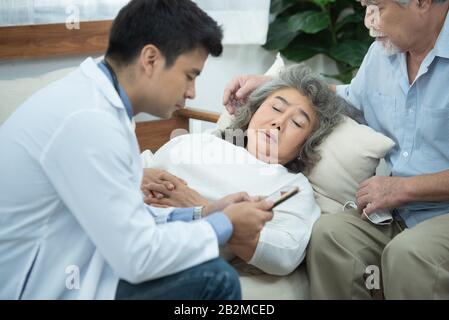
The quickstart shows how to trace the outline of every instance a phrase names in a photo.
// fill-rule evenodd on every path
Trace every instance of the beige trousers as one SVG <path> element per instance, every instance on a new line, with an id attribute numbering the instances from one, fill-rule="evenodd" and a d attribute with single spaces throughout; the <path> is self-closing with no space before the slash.
<path id="1" fill-rule="evenodd" d="M 362 220 L 359 213 L 355 209 L 343 213 L 324 215 L 315 223 L 307 253 L 307 266 L 310 282 L 310 295 L 312 299 L 374 299 L 378 298 L 395 299 L 449 299 L 449 214 L 444 215 L 427 220 L 410 229 L 403 230 L 397 223 L 386 226 L 376 226 L 366 220 Z"/>

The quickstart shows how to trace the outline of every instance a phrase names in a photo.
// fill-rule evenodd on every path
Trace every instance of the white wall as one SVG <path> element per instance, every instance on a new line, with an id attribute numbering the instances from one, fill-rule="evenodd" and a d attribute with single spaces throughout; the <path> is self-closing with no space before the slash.
<path id="1" fill-rule="evenodd" d="M 86 57 L 73 57 L 69 58 L 42 59 L 30 60 L 0 61 L 0 123 L 1 125 L 13 111 L 32 94 L 49 83 L 62 77 L 70 71 L 66 68 L 75 68 Z"/>
<path id="2" fill-rule="evenodd" d="M 233 46 L 229 45 L 224 47 L 224 52 L 221 58 L 209 58 L 203 71 L 197 82 L 197 96 L 195 100 L 187 104 L 189 106 L 217 112 L 221 112 L 224 110 L 221 104 L 223 90 L 225 85 L 233 76 L 245 73 L 263 73 L 268 69 L 275 59 L 275 54 L 267 51 L 256 45 L 243 45 Z M 31 60 L 25 61 L 6 61 L 0 62 L 0 123 L 2 123 L 23 100 L 48 82 L 63 76 L 68 70 L 57 71 L 78 66 L 86 57 L 79 56 L 77 57 Z M 145 120 L 150 119 L 148 116 L 140 115 L 137 120 Z"/>

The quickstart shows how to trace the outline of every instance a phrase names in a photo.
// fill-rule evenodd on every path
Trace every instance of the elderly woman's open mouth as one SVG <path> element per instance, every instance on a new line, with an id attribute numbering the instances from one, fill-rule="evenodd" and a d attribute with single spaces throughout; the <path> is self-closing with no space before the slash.
<path id="1" fill-rule="evenodd" d="M 278 137 L 277 130 L 269 129 L 271 130 L 262 130 L 267 138 L 267 140 L 273 143 L 278 143 Z"/>

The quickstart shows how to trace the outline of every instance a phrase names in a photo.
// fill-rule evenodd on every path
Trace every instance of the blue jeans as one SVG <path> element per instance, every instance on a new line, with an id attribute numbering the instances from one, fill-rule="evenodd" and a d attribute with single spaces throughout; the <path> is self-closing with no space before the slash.
<path id="1" fill-rule="evenodd" d="M 117 289 L 116 296 L 116 300 L 124 300 L 128 299 L 137 300 L 241 300 L 241 291 L 239 279 L 237 272 L 227 263 L 222 258 L 218 258 L 202 264 L 170 276 L 137 284 L 132 284 L 120 279 Z"/>

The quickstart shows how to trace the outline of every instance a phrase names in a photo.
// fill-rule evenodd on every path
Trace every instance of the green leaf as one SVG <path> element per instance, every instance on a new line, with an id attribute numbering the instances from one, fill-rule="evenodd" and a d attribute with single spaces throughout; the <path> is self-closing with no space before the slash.
<path id="1" fill-rule="evenodd" d="M 346 63 L 353 67 L 358 67 L 360 66 L 367 51 L 370 45 L 365 42 L 353 40 L 348 40 L 344 42 L 336 45 L 331 48 L 330 52 L 330 56 L 334 59 L 338 61 Z"/>
<path id="2" fill-rule="evenodd" d="M 314 3 L 322 8 L 326 7 L 327 5 L 336 1 L 337 0 L 312 0 L 313 4 Z"/>
<path id="3" fill-rule="evenodd" d="M 281 52 L 283 56 L 292 61 L 299 62 L 301 62 L 309 59 L 319 53 L 320 52 L 318 52 L 312 48 L 308 47 L 288 47 L 281 51 Z"/>
<path id="4" fill-rule="evenodd" d="M 289 30 L 296 32 L 301 31 L 308 33 L 313 34 L 328 28 L 331 22 L 329 14 L 326 12 L 309 11 L 305 11 L 292 16 L 288 20 L 288 26 Z"/>
<path id="5" fill-rule="evenodd" d="M 325 31 L 318 34 L 301 34 L 297 37 L 283 50 L 280 52 L 288 59 L 296 62 L 300 62 L 308 59 L 319 53 L 328 54 L 329 49 L 332 44 L 332 35 L 328 32 Z"/>
<path id="6" fill-rule="evenodd" d="M 279 50 L 283 49 L 288 46 L 289 43 L 298 35 L 299 31 L 293 31 L 289 29 L 289 17 L 277 19 L 272 23 L 270 25 L 267 37 L 267 41 L 263 48 L 270 50 Z"/>
<path id="7" fill-rule="evenodd" d="M 358 12 L 354 13 L 344 17 L 343 19 L 337 21 L 335 28 L 337 32 L 343 27 L 348 24 L 352 23 L 354 24 L 358 24 L 364 21 L 364 14 L 360 13 L 361 12 Z"/>
<path id="8" fill-rule="evenodd" d="M 271 0 L 270 13 L 276 15 L 283 12 L 294 5 L 297 1 L 298 0 Z"/>
<path id="9" fill-rule="evenodd" d="M 352 77 L 352 73 L 361 63 L 370 45 L 373 41 L 363 23 L 365 10 L 359 3 L 353 0 L 271 0 L 271 11 L 275 20 L 270 24 L 266 49 L 280 51 L 288 59 L 299 62 L 309 59 L 318 53 L 323 53 L 336 61 L 338 67 L 339 74 L 331 76 L 347 83 Z"/>
<path id="10" fill-rule="evenodd" d="M 356 70 L 356 68 L 351 68 L 350 70 L 342 72 L 338 74 L 332 75 L 326 74 L 322 74 L 324 77 L 336 79 L 344 84 L 346 84 L 350 83 L 354 76 L 354 70 Z"/>
<path id="11" fill-rule="evenodd" d="M 341 13 L 348 9 L 350 9 L 356 11 L 361 11 L 366 12 L 360 4 L 361 3 L 354 0 L 339 0 L 335 2 L 331 7 L 338 13 Z M 336 15 L 338 18 L 338 14 Z M 361 9 L 363 10 L 358 10 Z"/>

